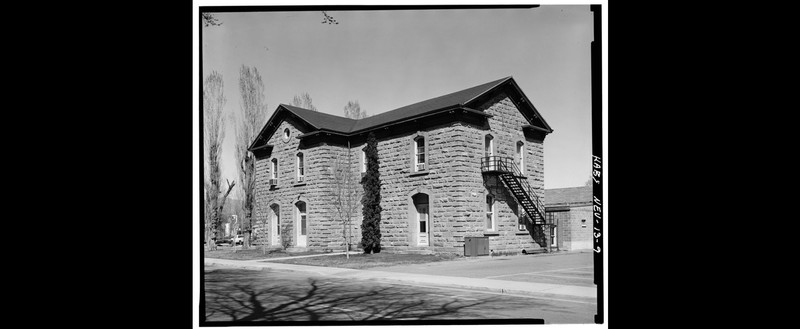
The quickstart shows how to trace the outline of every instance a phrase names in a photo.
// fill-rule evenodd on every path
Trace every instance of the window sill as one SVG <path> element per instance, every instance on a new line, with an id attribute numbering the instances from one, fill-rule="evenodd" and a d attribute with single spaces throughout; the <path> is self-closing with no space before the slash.
<path id="1" fill-rule="evenodd" d="M 296 183 L 292 186 L 294 187 L 298 187 L 307 185 L 307 183 L 305 182 L 298 182 L 300 183 Z"/>
<path id="2" fill-rule="evenodd" d="M 422 170 L 420 171 L 413 172 L 408 176 L 410 177 L 426 175 L 430 174 L 428 170 Z"/>
<path id="3" fill-rule="evenodd" d="M 491 236 L 498 236 L 500 235 L 499 232 L 485 232 L 482 234 L 486 237 Z"/>

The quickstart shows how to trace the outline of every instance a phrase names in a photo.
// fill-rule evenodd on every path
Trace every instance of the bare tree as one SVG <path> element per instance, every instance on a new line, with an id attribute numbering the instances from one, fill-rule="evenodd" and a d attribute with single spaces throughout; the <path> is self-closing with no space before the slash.
<path id="1" fill-rule="evenodd" d="M 243 249 L 249 249 L 252 237 L 254 220 L 253 211 L 255 199 L 255 157 L 247 148 L 257 136 L 267 119 L 267 107 L 264 94 L 264 84 L 258 70 L 254 67 L 250 68 L 242 65 L 240 69 L 239 88 L 241 96 L 241 116 L 238 120 L 234 119 L 236 134 L 236 150 L 237 168 L 240 186 L 243 193 L 242 211 L 244 217 L 241 221 L 244 236 Z"/>
<path id="2" fill-rule="evenodd" d="M 217 19 L 212 13 L 205 12 L 201 14 L 201 18 L 203 22 L 205 27 L 214 26 L 221 26 L 222 22 Z M 340 24 L 333 17 L 329 15 L 324 11 L 322 11 L 323 19 L 322 24 Z"/>
<path id="3" fill-rule="evenodd" d="M 324 11 L 322 11 L 323 15 L 324 15 L 324 19 L 322 22 L 322 24 L 339 24 L 333 17 L 329 15 Z"/>
<path id="4" fill-rule="evenodd" d="M 346 255 L 349 260 L 349 252 L 352 245 L 352 222 L 360 205 L 363 192 L 360 182 L 360 176 L 357 168 L 354 168 L 352 152 L 349 143 L 346 156 L 338 155 L 330 168 L 333 179 L 333 186 L 331 190 L 333 194 L 334 200 L 333 204 L 335 209 L 337 218 L 342 225 L 342 236 L 345 244 Z"/>
<path id="5" fill-rule="evenodd" d="M 303 94 L 295 96 L 292 101 L 292 105 L 298 107 L 308 109 L 314 111 L 318 111 L 316 107 L 312 104 L 312 100 L 310 96 L 307 92 L 304 92 Z"/>
<path id="6" fill-rule="evenodd" d="M 362 111 L 359 104 L 357 100 L 355 101 L 348 101 L 347 105 L 344 108 L 344 113 L 345 117 L 353 119 L 360 119 L 368 117 L 366 111 Z"/>
<path id="7" fill-rule="evenodd" d="M 211 249 L 215 248 L 212 238 L 218 230 L 218 225 L 220 214 L 216 212 L 219 207 L 219 195 L 221 191 L 221 158 L 222 144 L 224 137 L 224 118 L 222 114 L 226 99 L 223 92 L 224 88 L 222 77 L 218 72 L 214 71 L 204 80 L 203 93 L 204 153 L 205 203 L 205 224 L 206 244 Z"/>
<path id="8" fill-rule="evenodd" d="M 201 17 L 203 21 L 205 27 L 214 26 L 221 26 L 222 24 L 214 15 L 210 13 L 205 12 L 201 14 Z"/>

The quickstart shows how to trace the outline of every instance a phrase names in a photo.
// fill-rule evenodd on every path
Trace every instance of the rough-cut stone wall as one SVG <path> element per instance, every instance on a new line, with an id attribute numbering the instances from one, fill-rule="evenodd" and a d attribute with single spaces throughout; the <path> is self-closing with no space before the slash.
<path id="1" fill-rule="evenodd" d="M 387 250 L 418 249 L 462 253 L 465 236 L 489 236 L 491 249 L 497 252 L 517 252 L 539 248 L 527 230 L 519 231 L 517 224 L 517 202 L 500 182 L 492 178 L 485 183 L 480 167 L 481 159 L 484 155 L 484 138 L 487 133 L 494 135 L 495 155 L 516 157 L 516 142 L 523 141 L 526 155 L 525 168 L 529 183 L 543 203 L 543 144 L 526 139 L 522 132 L 522 125 L 529 124 L 506 95 L 501 94 L 477 108 L 495 116 L 489 119 L 489 129 L 457 122 L 407 134 L 379 142 L 379 156 L 381 160 L 382 196 L 382 244 Z M 430 247 L 417 247 L 417 226 L 412 196 L 421 192 L 429 195 L 430 233 Z M 418 136 L 424 136 L 428 145 L 427 174 L 417 175 L 412 172 L 414 139 Z M 496 231 L 487 231 L 485 225 L 486 193 L 493 193 L 496 198 Z"/>
<path id="2" fill-rule="evenodd" d="M 529 124 L 506 95 L 500 94 L 477 108 L 493 115 L 488 121 L 488 128 L 456 121 L 414 132 L 410 132 L 379 140 L 378 149 L 380 163 L 382 206 L 383 210 L 381 223 L 382 247 L 387 251 L 426 249 L 441 252 L 463 253 L 465 237 L 489 236 L 491 249 L 497 252 L 515 252 L 540 248 L 528 230 L 519 231 L 517 224 L 518 212 L 516 201 L 499 181 L 491 177 L 486 181 L 479 166 L 484 155 L 484 138 L 487 133 L 494 135 L 495 155 L 516 158 L 516 142 L 524 142 L 525 172 L 529 183 L 543 203 L 544 199 L 544 165 L 542 144 L 525 138 L 521 126 Z M 307 202 L 308 233 L 307 246 L 312 249 L 343 249 L 340 223 L 336 221 L 330 167 L 337 155 L 343 156 L 348 152 L 344 146 L 319 145 L 300 150 L 296 136 L 302 133 L 285 120 L 267 142 L 274 146 L 271 156 L 257 161 L 256 218 L 261 222 L 269 218 L 269 205 L 275 203 L 280 204 L 282 230 L 295 230 L 295 203 L 298 199 Z M 412 196 L 417 193 L 426 193 L 429 198 L 429 247 L 417 246 L 417 221 Z M 427 171 L 422 173 L 413 172 L 414 137 L 425 136 L 427 146 Z M 487 231 L 485 223 L 486 193 L 495 195 L 496 231 Z M 306 169 L 305 185 L 297 186 L 295 181 L 296 155 L 299 150 L 305 153 Z M 266 181 L 270 178 L 270 161 L 273 157 L 279 159 L 278 188 L 270 189 Z M 352 146 L 353 170 L 360 173 L 362 144 Z M 360 241 L 361 211 L 360 206 L 353 221 L 354 244 Z M 270 225 L 257 228 L 261 239 L 270 239 Z M 282 138 L 283 130 L 288 127 L 292 133 L 287 143 Z"/>
<path id="3" fill-rule="evenodd" d="M 295 137 L 303 133 L 289 122 L 283 121 L 267 143 L 275 146 L 270 156 L 256 160 L 256 218 L 260 223 L 257 228 L 258 242 L 268 241 L 268 245 L 281 245 L 272 238 L 270 222 L 270 205 L 279 204 L 281 231 L 288 230 L 290 240 L 289 245 L 296 246 L 297 231 L 299 227 L 296 204 L 299 200 L 306 202 L 307 237 L 306 247 L 310 249 L 325 249 L 344 250 L 341 222 L 337 218 L 334 202 L 331 166 L 337 155 L 346 156 L 347 148 L 329 145 L 318 145 L 300 150 L 300 142 Z M 302 152 L 304 156 L 305 177 L 302 183 L 297 181 L 297 161 L 296 156 L 298 152 Z M 278 185 L 271 189 L 267 181 L 272 177 L 271 161 L 278 158 Z M 360 207 L 353 222 L 354 245 L 360 240 Z M 354 172 L 359 162 L 358 154 L 354 149 L 352 165 Z M 291 129 L 288 141 L 283 139 L 283 132 L 285 128 Z M 356 172 L 356 180 L 361 178 Z"/>
<path id="4" fill-rule="evenodd" d="M 489 131 L 480 131 L 483 135 L 479 136 L 480 156 L 483 156 L 483 149 L 485 134 L 489 133 L 493 136 L 494 146 L 494 155 L 514 158 L 517 162 L 516 149 L 518 142 L 522 142 L 525 155 L 524 168 L 523 174 L 527 177 L 527 181 L 542 204 L 544 204 L 544 149 L 542 143 L 526 138 L 523 133 L 522 126 L 529 124 L 508 96 L 502 93 L 476 108 L 494 116 L 488 119 L 489 125 Z M 523 249 L 529 250 L 547 246 L 545 241 L 535 242 L 530 231 L 533 227 L 528 225 L 526 231 L 520 231 L 517 226 L 518 212 L 517 202 L 504 186 L 493 177 L 488 180 L 489 185 L 500 187 L 500 191 L 496 195 L 499 205 L 497 209 L 498 215 L 498 231 L 499 235 L 490 237 L 490 248 L 496 251 L 519 252 Z M 488 192 L 494 192 L 492 187 Z"/>

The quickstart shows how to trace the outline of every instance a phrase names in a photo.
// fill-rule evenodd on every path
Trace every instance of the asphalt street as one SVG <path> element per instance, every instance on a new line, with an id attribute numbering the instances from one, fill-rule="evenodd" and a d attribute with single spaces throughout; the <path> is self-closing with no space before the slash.
<path id="1" fill-rule="evenodd" d="M 410 273 L 472 278 L 495 279 L 524 282 L 532 282 L 589 287 L 597 287 L 594 283 L 594 276 L 593 253 L 579 253 L 539 256 L 528 255 L 496 257 L 484 257 L 468 258 L 457 261 L 443 262 L 375 268 L 372 270 L 400 273 Z"/>
<path id="2" fill-rule="evenodd" d="M 578 298 L 553 298 L 495 293 L 452 288 L 430 287 L 359 280 L 349 280 L 298 272 L 284 272 L 205 266 L 205 319 L 210 322 L 219 321 L 334 321 L 409 320 L 530 319 L 544 319 L 545 323 L 592 323 L 597 306 L 594 300 Z"/>

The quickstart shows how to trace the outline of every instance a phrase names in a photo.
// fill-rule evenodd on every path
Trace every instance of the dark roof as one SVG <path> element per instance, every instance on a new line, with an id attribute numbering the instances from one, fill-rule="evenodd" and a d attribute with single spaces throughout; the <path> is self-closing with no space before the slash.
<path id="1" fill-rule="evenodd" d="M 525 102 L 530 103 L 516 84 L 512 76 L 503 78 L 469 88 L 402 107 L 369 117 L 357 120 L 310 110 L 284 104 L 280 104 L 278 108 L 263 129 L 256 140 L 251 144 L 250 148 L 257 147 L 258 141 L 267 130 L 270 123 L 277 115 L 283 109 L 301 119 L 318 131 L 322 130 L 346 135 L 365 131 L 382 126 L 387 125 L 453 108 L 463 108 L 467 111 L 488 116 L 484 113 L 472 110 L 468 106 L 470 102 L 475 101 L 500 86 L 512 85 L 512 93 L 519 93 Z M 553 131 L 532 105 L 530 105 L 535 117 L 545 126 L 541 129 L 548 133 Z M 312 131 L 299 137 L 310 135 L 317 133 Z"/>
<path id="2" fill-rule="evenodd" d="M 348 118 L 305 109 L 285 104 L 279 105 L 285 108 L 316 128 L 321 129 L 326 129 L 341 132 L 350 132 L 352 128 L 357 122 L 358 120 Z"/>
<path id="3" fill-rule="evenodd" d="M 545 200 L 546 206 L 557 206 L 562 205 L 592 203 L 593 191 L 593 186 L 583 186 L 581 187 L 571 187 L 567 188 L 545 189 Z"/>
<path id="4" fill-rule="evenodd" d="M 452 93 L 416 103 L 369 117 L 358 120 L 322 113 L 284 104 L 280 105 L 318 129 L 322 129 L 344 133 L 350 133 L 371 128 L 404 119 L 417 116 L 440 109 L 461 106 L 511 78 L 511 76 Z"/>
<path id="5" fill-rule="evenodd" d="M 357 131 L 362 130 L 411 117 L 417 116 L 434 110 L 458 106 L 462 106 L 471 100 L 490 90 L 501 83 L 512 77 L 506 77 L 504 78 L 452 93 L 434 98 L 409 105 L 393 110 L 359 120 L 351 131 Z"/>

